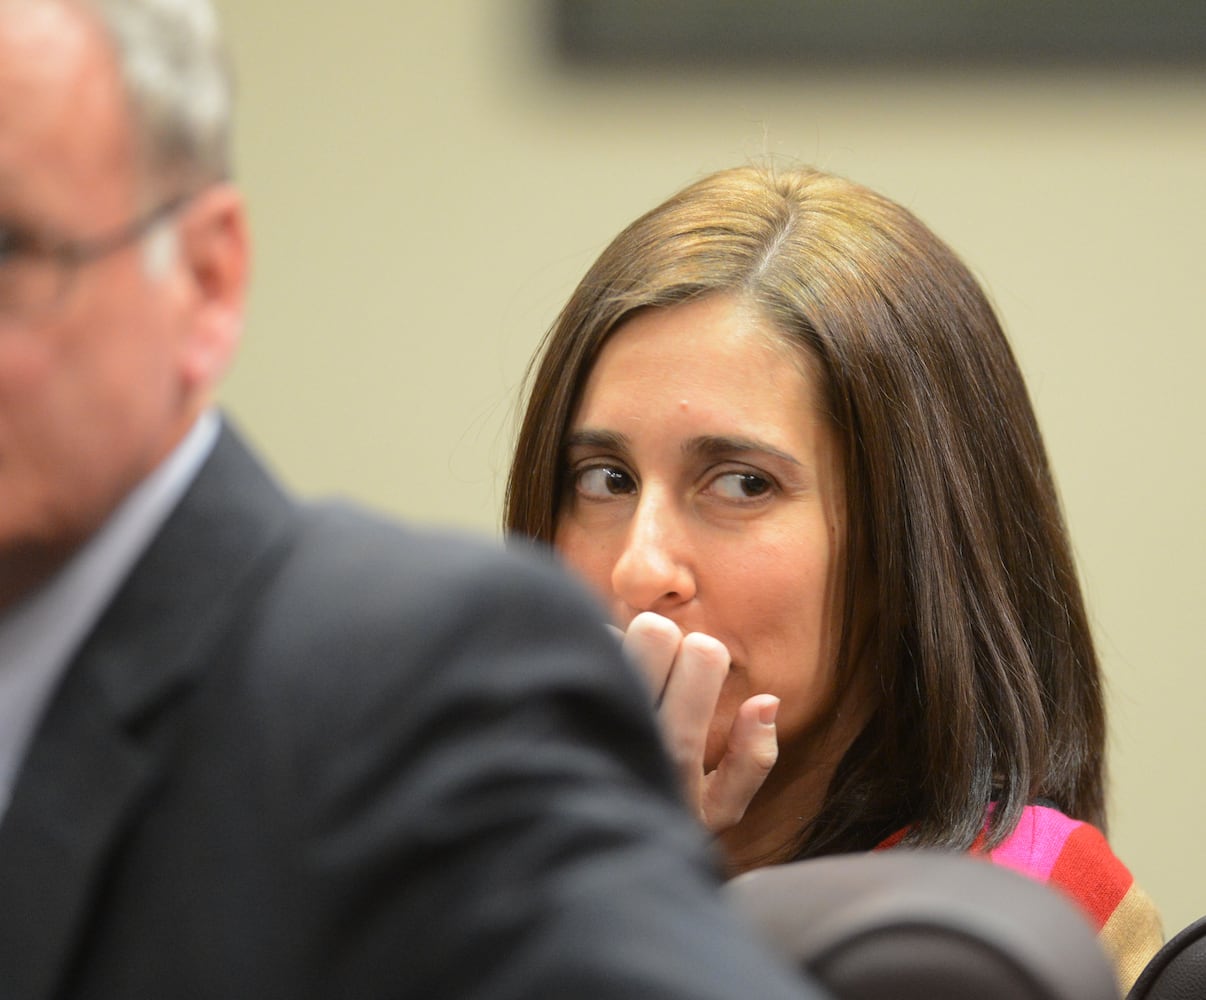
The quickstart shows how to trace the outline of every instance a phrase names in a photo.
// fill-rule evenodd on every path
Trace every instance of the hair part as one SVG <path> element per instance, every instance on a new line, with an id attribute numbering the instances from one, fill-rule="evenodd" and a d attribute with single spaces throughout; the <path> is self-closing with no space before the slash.
<path id="1" fill-rule="evenodd" d="M 720 172 L 698 181 L 625 228 L 592 266 L 549 331 L 528 374 L 528 400 L 507 485 L 504 519 L 506 531 L 551 543 L 564 493 L 563 442 L 596 356 L 607 338 L 639 309 L 662 308 L 715 292 L 739 295 L 754 303 L 787 341 L 817 363 L 825 405 L 844 444 L 848 539 L 838 676 L 850 683 L 859 670 L 868 671 L 881 697 L 870 722 L 842 759 L 822 810 L 800 830 L 798 855 L 865 849 L 905 825 L 911 844 L 966 848 L 983 832 L 990 801 L 989 844 L 1002 840 L 1036 796 L 1049 799 L 1070 815 L 1104 826 L 1103 756 L 1105 727 L 1098 666 L 1051 472 L 1022 376 L 990 304 L 964 263 L 909 211 L 860 185 L 809 169 L 780 171 L 752 166 Z"/>

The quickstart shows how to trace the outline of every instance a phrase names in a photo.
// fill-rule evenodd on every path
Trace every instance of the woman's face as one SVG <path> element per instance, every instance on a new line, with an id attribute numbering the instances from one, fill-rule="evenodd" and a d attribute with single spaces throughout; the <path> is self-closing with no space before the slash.
<path id="1" fill-rule="evenodd" d="M 771 693 L 782 699 L 777 721 L 781 748 L 788 748 L 833 708 L 837 613 L 844 543 L 844 496 L 836 435 L 820 409 L 817 386 L 807 364 L 748 303 L 732 295 L 716 295 L 680 305 L 636 314 L 609 337 L 590 375 L 567 436 L 568 494 L 562 501 L 554 542 L 561 554 L 601 595 L 621 628 L 640 612 L 653 611 L 672 619 L 682 630 L 706 632 L 725 643 L 733 660 L 709 734 L 706 767 L 716 766 L 737 707 L 752 694 Z"/>

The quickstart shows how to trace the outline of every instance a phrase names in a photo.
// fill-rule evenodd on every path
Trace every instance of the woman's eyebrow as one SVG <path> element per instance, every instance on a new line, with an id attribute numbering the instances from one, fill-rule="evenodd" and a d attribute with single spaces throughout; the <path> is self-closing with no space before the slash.
<path id="1" fill-rule="evenodd" d="M 762 440 L 739 436 L 716 436 L 711 435 L 694 438 L 684 443 L 683 448 L 684 453 L 705 458 L 718 459 L 736 454 L 761 453 L 771 455 L 796 466 L 801 466 L 800 462 L 790 454 Z"/>
<path id="2" fill-rule="evenodd" d="M 771 455 L 795 466 L 800 466 L 801 462 L 789 453 L 765 441 L 743 436 L 707 435 L 690 439 L 682 445 L 682 453 L 695 457 L 709 458 L 715 460 L 729 456 L 754 453 Z M 631 441 L 627 435 L 602 429 L 582 428 L 569 432 L 562 447 L 567 452 L 575 448 L 596 448 L 622 452 L 628 450 Z"/>
<path id="3" fill-rule="evenodd" d="M 563 444 L 563 450 L 567 451 L 574 448 L 583 447 L 609 449 L 620 451 L 628 449 L 629 440 L 627 436 L 616 432 L 596 429 L 585 428 L 572 431 L 567 435 Z"/>

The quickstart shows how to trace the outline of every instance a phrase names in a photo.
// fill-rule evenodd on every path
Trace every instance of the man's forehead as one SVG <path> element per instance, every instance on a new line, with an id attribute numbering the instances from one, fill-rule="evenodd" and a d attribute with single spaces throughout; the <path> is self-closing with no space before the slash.
<path id="1" fill-rule="evenodd" d="M 129 107 L 112 50 L 100 22 L 78 5 L 58 0 L 0 0 L 0 194 L 5 200 L 4 210 L 40 224 L 67 227 L 93 210 L 105 217 L 119 212 L 129 196 L 131 165 L 134 161 Z"/>
<path id="2" fill-rule="evenodd" d="M 83 26 L 91 16 L 83 6 L 70 0 L 0 0 L 0 21 L 5 31 L 15 38 L 24 36 L 32 39 L 47 32 L 63 32 L 66 25 Z M 74 33 L 75 27 L 69 29 Z"/>
<path id="3" fill-rule="evenodd" d="M 46 90 L 64 82 L 96 59 L 95 25 L 86 20 L 77 8 L 46 0 L 0 0 L 0 85 L 9 91 Z"/>

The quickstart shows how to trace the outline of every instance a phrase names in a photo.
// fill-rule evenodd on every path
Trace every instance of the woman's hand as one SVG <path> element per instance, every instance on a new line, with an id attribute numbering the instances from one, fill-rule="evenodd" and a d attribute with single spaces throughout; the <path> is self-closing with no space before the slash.
<path id="1" fill-rule="evenodd" d="M 755 695 L 741 704 L 731 725 L 723 756 L 714 770 L 705 773 L 704 759 L 710 725 L 731 660 L 725 646 L 716 639 L 700 632 L 685 634 L 668 618 L 646 611 L 633 619 L 623 637 L 623 650 L 647 677 L 653 692 L 667 748 L 679 772 L 687 801 L 707 830 L 716 835 L 736 824 L 773 767 L 778 753 L 775 719 L 780 700 L 769 694 Z"/>

